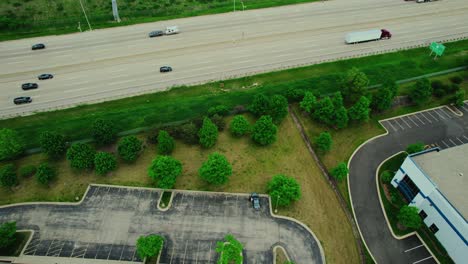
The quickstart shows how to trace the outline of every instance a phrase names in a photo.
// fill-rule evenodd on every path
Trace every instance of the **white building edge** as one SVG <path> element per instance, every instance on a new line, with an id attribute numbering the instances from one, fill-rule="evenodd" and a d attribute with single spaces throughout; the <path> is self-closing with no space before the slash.
<path id="1" fill-rule="evenodd" d="M 451 257 L 457 263 L 468 263 L 468 225 L 467 221 L 468 211 L 468 144 L 467 144 L 443 150 L 436 148 L 410 155 L 405 160 L 400 168 L 392 180 L 391 184 L 400 190 L 410 203 L 409 206 L 416 206 L 420 210 L 419 214 L 423 219 L 424 222 L 435 235 Z"/>

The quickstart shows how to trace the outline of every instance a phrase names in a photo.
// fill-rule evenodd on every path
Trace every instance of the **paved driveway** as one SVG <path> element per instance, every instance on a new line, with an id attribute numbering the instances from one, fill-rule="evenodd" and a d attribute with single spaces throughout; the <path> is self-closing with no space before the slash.
<path id="1" fill-rule="evenodd" d="M 282 245 L 295 263 L 324 263 L 319 243 L 307 229 L 297 222 L 271 216 L 268 197 L 261 197 L 262 209 L 256 212 L 251 206 L 247 195 L 181 191 L 175 192 L 171 208 L 164 212 L 157 209 L 157 205 L 160 194 L 159 190 L 92 185 L 89 189 L 82 203 L 78 205 L 38 204 L 32 205 L 16 205 L 0 208 L 0 222 L 15 220 L 19 229 L 32 229 L 36 231 L 33 238 L 24 251 L 24 255 L 118 260 L 141 262 L 135 251 L 136 239 L 141 235 L 154 233 L 162 235 L 166 238 L 160 263 L 215 263 L 219 255 L 215 252 L 216 242 L 222 240 L 226 234 L 233 233 L 244 245 L 246 263 L 272 263 L 273 259 L 272 249 L 276 245 Z"/>
<path id="2" fill-rule="evenodd" d="M 375 259 L 379 263 L 418 263 L 422 264 L 435 263 L 435 261 L 416 236 L 401 240 L 394 239 L 389 230 L 380 205 L 375 180 L 375 174 L 378 166 L 388 157 L 400 151 L 405 150 L 408 144 L 420 141 L 444 148 L 452 147 L 461 144 L 468 143 L 468 102 L 460 110 L 465 114 L 461 118 L 444 107 L 438 108 L 401 117 L 381 121 L 382 125 L 386 128 L 389 134 L 372 140 L 363 145 L 355 154 L 350 161 L 350 169 L 349 182 L 356 219 L 363 237 Z"/>

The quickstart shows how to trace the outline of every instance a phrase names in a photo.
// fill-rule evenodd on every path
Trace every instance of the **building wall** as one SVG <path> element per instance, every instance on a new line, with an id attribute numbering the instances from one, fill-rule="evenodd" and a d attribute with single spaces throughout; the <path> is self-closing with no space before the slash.
<path id="1" fill-rule="evenodd" d="M 391 184 L 395 187 L 398 187 L 398 184 L 406 174 L 413 181 L 420 191 L 412 200 L 409 205 L 415 206 L 424 211 L 427 215 L 423 222 L 429 227 L 434 223 L 439 230 L 435 234 L 435 235 L 456 263 L 465 263 L 468 258 L 468 246 L 466 241 L 468 237 L 468 225 L 465 220 L 438 190 L 435 185 L 418 167 L 410 157 L 407 157 L 401 167 L 392 180 Z"/>

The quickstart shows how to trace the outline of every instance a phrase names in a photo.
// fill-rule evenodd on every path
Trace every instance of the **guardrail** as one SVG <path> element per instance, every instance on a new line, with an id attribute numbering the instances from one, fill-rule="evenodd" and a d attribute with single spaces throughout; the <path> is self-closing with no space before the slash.
<path id="1" fill-rule="evenodd" d="M 112 96 L 108 96 L 106 91 L 81 96 L 77 96 L 67 99 L 76 100 L 78 102 L 54 106 L 49 106 L 55 102 L 59 102 L 62 100 L 53 100 L 34 104 L 35 108 L 39 105 L 43 106 L 42 108 L 21 112 L 17 112 L 9 114 L 0 114 L 0 119 L 6 119 L 21 116 L 31 115 L 40 112 L 45 112 L 59 110 L 84 105 L 98 103 L 147 94 L 159 91 L 166 91 L 176 87 L 198 85 L 207 83 L 239 78 L 270 72 L 308 66 L 323 63 L 356 58 L 417 48 L 428 47 L 431 42 L 449 42 L 463 40 L 468 38 L 468 32 L 464 32 L 460 34 L 449 34 L 433 38 L 429 38 L 413 41 L 408 41 L 397 43 L 400 47 L 392 47 L 396 44 L 390 43 L 386 43 L 377 47 L 356 48 L 351 50 L 336 52 L 324 55 L 314 55 L 301 58 L 287 60 L 279 63 L 271 63 L 245 67 L 226 71 L 221 71 L 214 73 L 208 73 L 195 76 L 197 77 L 219 75 L 215 78 L 207 78 L 201 81 L 189 82 L 182 82 L 186 79 L 193 78 L 194 76 L 189 76 L 177 79 L 175 84 L 169 85 L 165 88 L 161 89 L 156 89 L 151 87 L 148 89 L 144 89 L 134 92 L 127 92 L 124 90 L 139 88 L 146 86 L 151 86 L 151 84 L 122 88 L 113 91 L 122 91 L 122 94 Z M 91 99 L 83 102 L 83 98 L 96 96 L 100 94 L 106 94 L 104 98 Z M 243 71 L 240 73 L 235 73 L 239 71 Z M 256 70 L 249 70 L 250 69 L 258 69 Z M 306 60 L 306 62 L 300 62 Z"/>

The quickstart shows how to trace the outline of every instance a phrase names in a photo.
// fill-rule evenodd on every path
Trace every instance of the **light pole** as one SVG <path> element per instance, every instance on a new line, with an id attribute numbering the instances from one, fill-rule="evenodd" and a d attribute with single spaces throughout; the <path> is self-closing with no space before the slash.
<path id="1" fill-rule="evenodd" d="M 236 0 L 233 0 L 233 10 L 235 13 L 236 9 Z"/>
<path id="2" fill-rule="evenodd" d="M 82 3 L 82 0 L 79 0 L 80 4 L 86 20 L 88 24 L 90 30 L 92 31 L 92 29 L 86 13 L 84 7 Z"/>
<path id="3" fill-rule="evenodd" d="M 277 198 L 277 200 L 274 212 L 277 213 L 278 202 L 279 202 L 280 195 L 278 195 Z"/>

